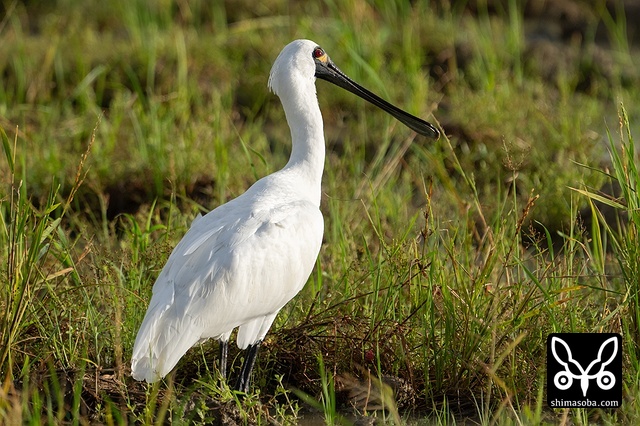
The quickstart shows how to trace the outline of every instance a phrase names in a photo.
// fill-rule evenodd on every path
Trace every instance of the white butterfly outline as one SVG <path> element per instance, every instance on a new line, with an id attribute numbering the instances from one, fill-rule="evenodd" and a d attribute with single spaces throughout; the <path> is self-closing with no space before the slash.
<path id="1" fill-rule="evenodd" d="M 553 336 L 551 340 L 551 348 L 553 355 L 557 362 L 563 366 L 565 370 L 557 373 L 554 377 L 554 385 L 560 390 L 565 390 L 571 387 L 573 383 L 573 379 L 579 379 L 581 383 L 582 393 L 585 398 L 589 384 L 589 380 L 596 379 L 597 385 L 603 390 L 609 390 L 615 385 L 616 379 L 612 372 L 605 371 L 605 367 L 611 363 L 617 354 L 618 348 L 618 341 L 615 336 L 610 338 L 603 342 L 599 349 L 597 358 L 589 364 L 589 366 L 585 369 L 573 358 L 572 353 L 566 342 L 558 337 Z M 603 349 L 612 342 L 614 346 L 612 356 L 605 362 L 602 361 Z M 561 344 L 565 349 L 569 357 L 566 362 L 562 360 L 556 351 L 556 344 Z M 599 362 L 603 363 L 602 364 L 599 371 L 594 374 L 589 374 L 591 368 Z M 569 362 L 577 367 L 581 374 L 577 375 L 571 372 L 569 368 Z M 608 382 L 603 381 L 608 379 Z"/>

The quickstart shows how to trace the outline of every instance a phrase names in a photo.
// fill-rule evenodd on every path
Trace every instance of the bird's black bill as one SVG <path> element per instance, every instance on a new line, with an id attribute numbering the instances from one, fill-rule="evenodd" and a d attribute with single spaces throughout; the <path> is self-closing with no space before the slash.
<path id="1" fill-rule="evenodd" d="M 422 135 L 435 139 L 439 138 L 440 132 L 431 124 L 397 107 L 381 98 L 363 87 L 351 79 L 336 67 L 331 60 L 327 58 L 326 62 L 316 60 L 316 77 L 330 82 L 349 91 L 384 110 L 416 132 Z"/>

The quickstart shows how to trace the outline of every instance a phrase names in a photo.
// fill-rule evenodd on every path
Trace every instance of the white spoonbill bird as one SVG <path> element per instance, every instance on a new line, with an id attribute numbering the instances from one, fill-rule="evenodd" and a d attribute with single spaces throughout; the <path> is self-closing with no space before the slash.
<path id="1" fill-rule="evenodd" d="M 154 285 L 150 304 L 136 338 L 132 356 L 132 375 L 135 379 L 154 382 L 167 375 L 190 347 L 211 337 L 221 342 L 220 372 L 226 378 L 226 360 L 229 336 L 238 327 L 237 346 L 247 350 L 235 389 L 247 393 L 258 349 L 280 309 L 301 290 L 310 276 L 320 249 L 323 235 L 323 217 L 320 210 L 321 184 L 325 155 L 323 122 L 316 94 L 315 77 L 332 82 L 381 108 L 418 133 L 437 139 L 440 133 L 434 126 L 390 104 L 353 81 L 337 68 L 320 46 L 310 40 L 296 40 L 287 45 L 277 57 L 269 76 L 269 87 L 281 100 L 291 132 L 292 148 L 290 159 L 283 169 L 259 180 L 243 194 L 203 216 L 195 219 L 187 233 L 174 249 Z"/>

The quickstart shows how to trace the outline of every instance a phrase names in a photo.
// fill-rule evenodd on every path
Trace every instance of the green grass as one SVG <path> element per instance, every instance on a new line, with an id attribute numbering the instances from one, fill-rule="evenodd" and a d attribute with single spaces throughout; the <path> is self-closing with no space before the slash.
<path id="1" fill-rule="evenodd" d="M 467 1 L 439 7 L 429 2 L 382 1 L 262 2 L 110 2 L 63 0 L 53 6 L 10 3 L 0 25 L 0 126 L 3 130 L 0 175 L 0 423 L 153 423 L 229 419 L 241 423 L 295 423 L 318 417 L 330 424 L 346 423 L 358 416 L 373 416 L 389 422 L 456 424 L 468 417 L 482 424 L 636 423 L 640 417 L 638 402 L 640 318 L 639 179 L 633 135 L 639 121 L 638 82 L 623 11 L 595 9 L 583 35 L 584 50 L 568 44 L 569 59 L 550 76 L 544 73 L 549 65 L 527 51 L 522 4 L 511 0 L 469 14 Z M 254 379 L 254 393 L 243 400 L 219 382 L 214 362 L 218 350 L 213 342 L 192 349 L 167 379 L 154 387 L 134 382 L 129 375 L 129 355 L 156 276 L 195 216 L 241 194 L 255 180 L 284 166 L 289 154 L 289 132 L 278 99 L 265 88 L 271 64 L 284 44 L 301 36 L 319 42 L 346 74 L 411 112 L 441 123 L 447 136 L 434 143 L 417 137 L 390 117 L 339 89 L 318 81 L 318 97 L 324 115 L 328 149 L 321 207 L 325 215 L 325 240 L 315 270 L 304 290 L 281 311 L 262 348 Z M 624 340 L 624 403 L 619 410 L 549 410 L 544 399 L 546 335 L 559 332 L 621 332 Z M 604 71 L 591 53 L 599 21 L 611 43 L 612 66 Z M 601 184 L 618 182 L 619 197 L 600 192 Z M 229 354 L 237 370 L 242 354 Z M 623 219 L 610 221 L 607 208 Z"/>

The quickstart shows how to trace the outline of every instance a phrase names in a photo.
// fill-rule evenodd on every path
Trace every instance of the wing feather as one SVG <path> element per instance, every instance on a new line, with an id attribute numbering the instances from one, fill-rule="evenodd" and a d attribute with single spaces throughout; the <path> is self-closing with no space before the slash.
<path id="1" fill-rule="evenodd" d="M 132 360 L 133 377 L 151 382 L 166 376 L 188 349 L 203 339 L 227 336 L 236 327 L 255 322 L 251 327 L 242 331 L 243 343 L 264 337 L 276 314 L 305 284 L 315 263 L 321 245 L 323 230 L 323 220 L 319 208 L 306 200 L 281 204 L 272 209 L 256 210 L 252 208 L 240 209 L 231 202 L 194 221 L 188 232 L 174 250 L 154 285 L 152 299 L 135 342 Z M 273 318 L 263 324 L 255 319 L 268 316 Z"/>

